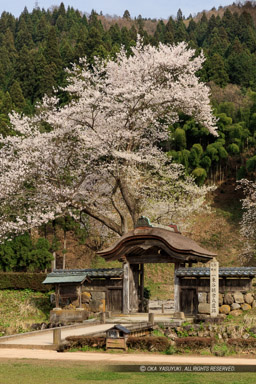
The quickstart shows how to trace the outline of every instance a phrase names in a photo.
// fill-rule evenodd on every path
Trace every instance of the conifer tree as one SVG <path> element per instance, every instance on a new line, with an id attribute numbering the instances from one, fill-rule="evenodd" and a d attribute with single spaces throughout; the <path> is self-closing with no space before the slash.
<path id="1" fill-rule="evenodd" d="M 22 90 L 18 81 L 14 81 L 10 89 L 10 96 L 12 100 L 13 106 L 16 109 L 21 110 L 24 108 L 25 104 L 25 100 L 23 95 Z"/>

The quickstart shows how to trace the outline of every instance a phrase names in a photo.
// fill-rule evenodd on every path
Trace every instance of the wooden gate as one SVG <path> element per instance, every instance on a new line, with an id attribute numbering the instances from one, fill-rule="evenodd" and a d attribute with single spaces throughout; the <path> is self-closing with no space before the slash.
<path id="1" fill-rule="evenodd" d="M 198 304 L 196 289 L 188 288 L 190 289 L 181 289 L 180 296 L 180 311 L 183 312 L 188 315 L 193 315 L 197 314 Z"/>
<path id="2" fill-rule="evenodd" d="M 123 292 L 122 287 L 118 288 L 114 287 L 116 288 L 108 288 L 107 297 L 107 310 L 109 311 L 121 313 L 122 311 L 123 300 L 122 296 Z"/>

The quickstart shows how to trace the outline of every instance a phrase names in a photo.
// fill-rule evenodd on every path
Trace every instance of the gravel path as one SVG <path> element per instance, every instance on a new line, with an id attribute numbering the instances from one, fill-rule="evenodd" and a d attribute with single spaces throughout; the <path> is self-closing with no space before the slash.
<path id="1" fill-rule="evenodd" d="M 252 365 L 256 366 L 256 358 L 217 357 L 203 356 L 183 356 L 152 354 L 122 354 L 90 352 L 69 352 L 61 353 L 54 351 L 47 350 L 9 349 L 0 349 L 0 360 L 13 359 L 32 359 L 69 361 L 94 362 L 105 364 L 143 364 L 147 363 L 152 364 L 195 364 L 199 365 L 203 364 L 208 365 Z"/>
<path id="2" fill-rule="evenodd" d="M 15 337 L 7 339 L 0 339 L 0 344 L 4 344 L 10 345 L 8 344 L 31 345 L 40 345 L 44 346 L 48 345 L 52 345 L 53 341 L 53 330 L 46 330 L 44 331 L 37 332 L 21 335 L 19 334 L 17 338 Z M 75 328 L 61 328 L 61 338 L 64 340 L 67 336 L 89 335 L 95 333 L 105 332 L 105 331 L 114 326 L 111 324 L 102 324 L 100 325 L 83 326 Z"/>

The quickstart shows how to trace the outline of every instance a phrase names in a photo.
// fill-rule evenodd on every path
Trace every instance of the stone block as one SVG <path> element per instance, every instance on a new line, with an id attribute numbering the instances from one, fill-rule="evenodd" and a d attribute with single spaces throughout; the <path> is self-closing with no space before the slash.
<path id="1" fill-rule="evenodd" d="M 166 333 L 166 336 L 172 340 L 175 340 L 177 338 L 177 334 L 175 332 L 171 331 L 170 331 Z"/>
<path id="2" fill-rule="evenodd" d="M 231 293 L 226 293 L 224 296 L 223 303 L 229 305 L 233 304 L 234 303 L 234 299 Z"/>
<path id="3" fill-rule="evenodd" d="M 207 303 L 207 293 L 205 292 L 199 292 L 198 295 L 198 302 L 201 303 Z"/>
<path id="4" fill-rule="evenodd" d="M 233 303 L 231 306 L 232 311 L 233 310 L 236 310 L 241 308 L 241 305 L 237 303 Z"/>
<path id="5" fill-rule="evenodd" d="M 176 312 L 173 314 L 173 318 L 178 319 L 185 319 L 185 317 L 184 312 Z"/>
<path id="6" fill-rule="evenodd" d="M 250 310 L 252 308 L 249 304 L 245 303 L 241 305 L 242 310 L 245 311 Z"/>
<path id="7" fill-rule="evenodd" d="M 252 308 L 256 308 L 256 301 L 255 299 L 252 303 Z"/>
<path id="8" fill-rule="evenodd" d="M 82 292 L 82 303 L 85 303 L 86 304 L 90 302 L 91 298 L 91 293 L 89 292 Z"/>
<path id="9" fill-rule="evenodd" d="M 235 303 L 242 304 L 244 303 L 244 297 L 242 293 L 238 291 L 236 291 L 233 295 Z"/>
<path id="10" fill-rule="evenodd" d="M 251 304 L 253 303 L 254 299 L 253 295 L 250 293 L 246 293 L 244 296 L 245 303 L 252 305 Z"/>
<path id="11" fill-rule="evenodd" d="M 96 301 L 100 301 L 104 299 L 105 299 L 105 292 L 91 292 L 91 296 L 92 300 Z"/>
<path id="12" fill-rule="evenodd" d="M 252 334 L 256 335 L 256 326 L 252 327 L 249 329 L 249 332 L 254 333 Z"/>
<path id="13" fill-rule="evenodd" d="M 235 326 L 227 326 L 226 331 L 229 337 L 233 337 L 231 336 L 234 335 L 235 331 L 236 331 Z"/>
<path id="14" fill-rule="evenodd" d="M 90 311 L 95 312 L 101 312 L 102 310 L 101 305 L 102 305 L 101 301 L 92 300 L 89 304 Z"/>
<path id="15" fill-rule="evenodd" d="M 77 299 L 75 300 L 73 300 L 71 304 L 74 308 L 79 307 L 79 300 Z"/>
<path id="16" fill-rule="evenodd" d="M 51 311 L 50 314 L 50 321 L 56 323 L 61 322 L 65 323 L 66 322 L 82 322 L 83 320 L 87 320 L 89 316 L 88 312 L 84 310 L 59 310 L 55 311 Z"/>
<path id="17" fill-rule="evenodd" d="M 205 321 L 210 318 L 210 314 L 198 314 L 195 316 L 195 320 L 193 320 L 197 323 L 204 321 Z"/>
<path id="18" fill-rule="evenodd" d="M 198 308 L 198 312 L 201 314 L 210 314 L 210 304 L 206 303 L 199 303 Z"/>
<path id="19" fill-rule="evenodd" d="M 222 314 L 229 314 L 229 313 L 231 309 L 229 305 L 223 305 L 219 308 L 219 312 Z"/>

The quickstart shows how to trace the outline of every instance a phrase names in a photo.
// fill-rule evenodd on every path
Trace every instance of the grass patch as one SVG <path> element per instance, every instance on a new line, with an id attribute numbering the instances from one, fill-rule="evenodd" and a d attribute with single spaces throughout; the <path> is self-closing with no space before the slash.
<path id="1" fill-rule="evenodd" d="M 0 309 L 0 335 L 2 336 L 7 334 L 20 333 L 29 331 L 31 324 L 44 322 L 49 320 L 49 314 L 51 307 L 49 297 L 49 293 L 36 292 L 26 289 L 24 290 L 0 290 L 0 300 L 1 304 Z"/>
<path id="2" fill-rule="evenodd" d="M 91 268 L 122 268 L 122 263 L 121 263 L 118 261 L 109 261 L 107 262 L 103 257 L 96 255 L 93 259 L 91 263 L 90 269 Z"/>
<path id="3" fill-rule="evenodd" d="M 151 294 L 150 298 L 154 300 L 155 299 L 164 300 L 173 299 L 174 295 L 174 264 L 149 264 L 144 265 L 145 271 L 145 278 L 144 285 L 149 289 Z"/>
<path id="4" fill-rule="evenodd" d="M 109 384 L 113 382 L 122 382 L 122 384 L 129 384 L 127 383 L 139 384 L 172 383 L 178 384 L 182 383 L 215 384 L 222 384 L 224 380 L 226 384 L 255 384 L 255 373 L 216 373 L 212 374 L 206 373 L 151 373 L 129 372 L 110 372 L 107 366 L 97 363 L 83 364 L 77 362 L 45 361 L 27 361 L 25 362 L 2 362 L 0 365 L 0 384 L 79 384 L 83 382 L 90 384 L 97 382 Z"/>

